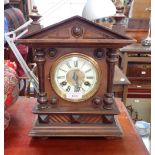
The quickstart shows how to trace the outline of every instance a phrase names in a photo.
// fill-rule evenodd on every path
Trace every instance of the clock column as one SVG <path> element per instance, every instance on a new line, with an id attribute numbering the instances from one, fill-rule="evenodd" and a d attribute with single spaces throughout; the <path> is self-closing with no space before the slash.
<path id="1" fill-rule="evenodd" d="M 118 60 L 118 54 L 116 49 L 108 49 L 107 54 L 107 64 L 108 68 L 107 71 L 108 69 L 107 80 L 108 78 L 107 83 L 107 93 L 105 94 L 103 102 L 104 102 L 104 108 L 106 109 L 110 109 L 108 110 L 112 109 L 112 105 L 114 102 L 113 98 L 114 96 L 112 88 L 113 90 L 113 84 L 114 72 L 115 64 Z"/>
<path id="2" fill-rule="evenodd" d="M 44 51 L 41 49 L 37 49 L 36 51 L 36 55 L 35 60 L 37 64 L 38 73 L 39 85 L 39 92 L 37 101 L 39 102 L 41 107 L 40 108 L 47 103 L 48 99 L 47 101 L 47 93 L 45 93 L 45 83 L 44 83 L 45 81 L 44 72 L 45 56 Z"/>

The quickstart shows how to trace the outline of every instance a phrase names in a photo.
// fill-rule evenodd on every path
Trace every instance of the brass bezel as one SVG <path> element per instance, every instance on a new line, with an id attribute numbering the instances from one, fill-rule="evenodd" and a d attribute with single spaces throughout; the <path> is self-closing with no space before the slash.
<path id="1" fill-rule="evenodd" d="M 54 91 L 55 91 L 57 95 L 61 97 L 62 99 L 73 102 L 79 102 L 84 101 L 88 99 L 94 95 L 97 91 L 99 87 L 101 79 L 101 71 L 99 66 L 97 62 L 91 57 L 87 55 L 79 53 L 71 53 L 67 54 L 59 58 L 55 62 L 51 67 L 50 72 L 50 81 Z M 95 67 L 97 73 L 96 78 L 97 78 L 96 82 L 97 82 L 92 90 L 84 95 L 83 96 L 81 99 L 76 99 L 78 100 L 72 99 L 70 99 L 66 98 L 66 93 L 62 92 L 58 87 L 56 83 L 55 79 L 51 78 L 52 76 L 53 78 L 56 70 L 56 67 L 59 63 L 63 61 L 67 58 L 71 58 L 72 57 L 75 56 L 85 59 L 90 62 L 91 62 L 92 65 L 94 65 L 94 69 Z"/>

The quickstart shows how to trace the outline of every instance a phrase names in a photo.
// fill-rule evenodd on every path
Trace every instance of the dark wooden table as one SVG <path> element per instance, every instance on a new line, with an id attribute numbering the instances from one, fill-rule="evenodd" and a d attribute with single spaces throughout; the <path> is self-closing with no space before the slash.
<path id="1" fill-rule="evenodd" d="M 151 96 L 151 47 L 149 46 L 143 46 L 139 43 L 135 43 L 137 44 L 132 44 L 124 47 L 120 49 L 120 56 L 122 60 L 121 64 L 121 68 L 123 72 L 127 77 L 131 83 L 128 88 L 128 95 L 127 93 L 128 98 L 150 98 Z"/>
<path id="2" fill-rule="evenodd" d="M 20 98 L 17 101 L 13 106 L 8 109 L 11 115 L 11 122 L 9 126 L 5 132 L 5 155 L 147 155 L 149 154 L 141 139 L 136 131 L 132 122 L 126 110 L 124 105 L 120 99 L 116 99 L 118 105 L 121 112 L 119 116 L 119 120 L 121 124 L 124 133 L 123 138 L 118 139 L 114 139 L 94 138 L 50 138 L 46 139 L 40 138 L 34 138 L 28 137 L 28 133 L 31 128 L 35 115 L 31 114 L 31 110 L 36 100 L 35 98 L 18 97 Z"/>
<path id="3" fill-rule="evenodd" d="M 124 47 L 119 50 L 120 52 L 120 56 L 122 59 L 121 67 L 123 71 L 123 72 L 126 76 L 127 72 L 128 64 L 129 62 L 136 63 L 151 63 L 151 47 L 149 46 L 143 46 L 139 43 L 135 43 L 137 44 L 132 44 Z"/>

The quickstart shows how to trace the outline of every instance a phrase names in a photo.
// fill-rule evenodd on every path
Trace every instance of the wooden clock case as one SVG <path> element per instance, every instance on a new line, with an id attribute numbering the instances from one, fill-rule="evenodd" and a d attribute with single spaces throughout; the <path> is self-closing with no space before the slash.
<path id="1" fill-rule="evenodd" d="M 119 34 L 105 27 L 100 26 L 79 16 L 75 16 L 58 23 L 23 37 L 22 39 L 18 39 L 17 42 L 27 45 L 35 50 L 35 58 L 38 68 L 39 92 L 37 102 L 33 109 L 33 113 L 37 115 L 37 117 L 29 134 L 31 137 L 52 137 L 56 136 L 61 137 L 69 137 L 73 136 L 86 137 L 84 136 L 93 137 L 122 137 L 122 131 L 117 118 L 119 111 L 115 103 L 115 99 L 112 91 L 114 71 L 115 64 L 118 60 L 118 56 L 117 49 L 134 42 L 131 38 Z M 83 54 L 92 58 L 98 63 L 101 71 L 101 79 L 99 88 L 95 94 L 87 100 L 76 103 L 62 99 L 58 94 L 57 95 L 51 86 L 49 72 L 53 65 L 58 59 L 67 54 L 71 54 L 76 53 Z"/>

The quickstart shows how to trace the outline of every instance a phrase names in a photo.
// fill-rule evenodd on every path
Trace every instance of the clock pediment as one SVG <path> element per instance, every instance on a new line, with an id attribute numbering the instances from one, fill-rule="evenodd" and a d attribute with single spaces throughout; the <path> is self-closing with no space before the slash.
<path id="1" fill-rule="evenodd" d="M 78 16 L 74 16 L 74 17 L 69 18 L 53 25 L 47 27 L 35 32 L 26 35 L 22 38 L 16 40 L 17 43 L 25 44 L 29 46 L 42 47 L 48 46 L 48 47 L 52 46 L 53 47 L 82 47 L 104 47 L 111 48 L 112 45 L 115 48 L 120 48 L 124 46 L 135 42 L 136 41 L 132 39 L 127 36 L 117 33 L 106 27 L 101 26 L 98 24 L 92 22 L 82 17 Z"/>
<path id="2" fill-rule="evenodd" d="M 130 38 L 126 36 L 122 35 L 119 34 L 113 31 L 108 28 L 101 26 L 86 19 L 82 17 L 78 16 L 75 16 L 70 18 L 55 24 L 42 29 L 39 31 L 33 33 L 24 37 L 24 39 L 75 39 L 73 38 L 80 39 L 125 39 L 129 40 Z"/>

